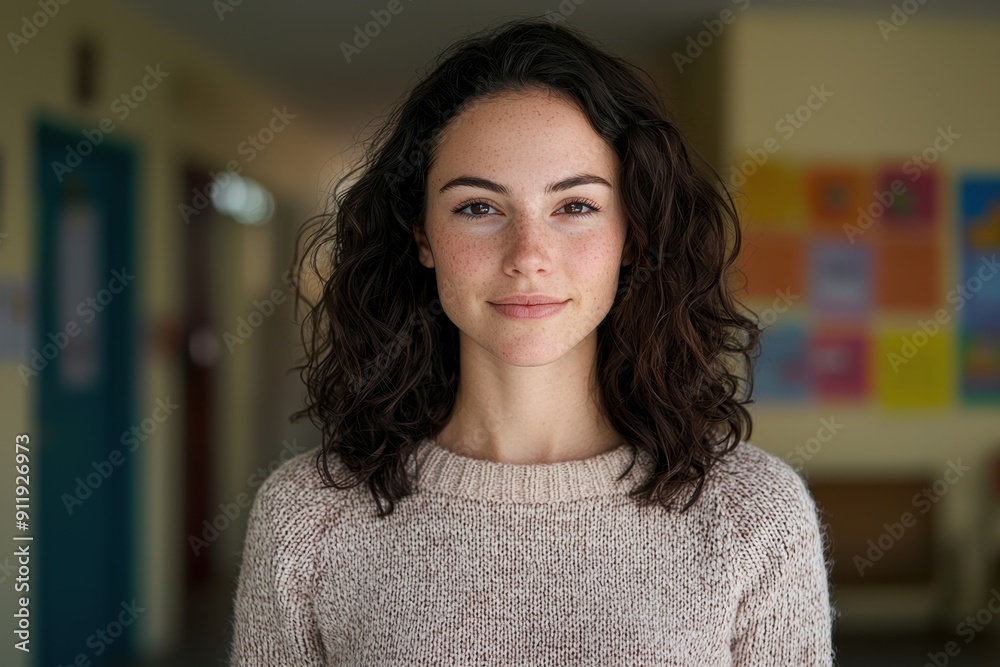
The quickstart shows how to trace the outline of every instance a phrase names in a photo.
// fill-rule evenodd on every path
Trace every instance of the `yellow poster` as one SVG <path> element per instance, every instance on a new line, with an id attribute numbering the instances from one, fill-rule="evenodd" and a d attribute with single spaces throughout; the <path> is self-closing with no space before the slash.
<path id="1" fill-rule="evenodd" d="M 914 328 L 885 331 L 876 334 L 876 353 L 873 358 L 879 404 L 887 408 L 933 407 L 950 405 L 954 395 L 954 345 L 953 334 L 941 326 L 931 315 L 916 322 Z"/>
<path id="2" fill-rule="evenodd" d="M 806 225 L 805 194 L 802 170 L 800 165 L 777 162 L 773 158 L 760 166 L 749 162 L 743 166 L 745 170 L 740 172 L 741 177 L 737 182 L 743 181 L 737 188 L 744 195 L 736 202 L 748 229 L 791 230 L 804 230 Z"/>

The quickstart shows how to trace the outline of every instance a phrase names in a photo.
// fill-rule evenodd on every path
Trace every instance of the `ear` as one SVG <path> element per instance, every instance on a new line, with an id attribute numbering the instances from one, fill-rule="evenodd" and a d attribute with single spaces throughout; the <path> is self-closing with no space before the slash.
<path id="1" fill-rule="evenodd" d="M 622 262 L 621 266 L 627 266 L 631 264 L 633 260 L 633 251 L 630 244 L 626 244 L 624 248 Z"/>
<path id="2" fill-rule="evenodd" d="M 422 229 L 414 227 L 414 237 L 418 251 L 418 258 L 421 264 L 427 268 L 434 268 L 434 263 L 433 254 L 431 250 L 430 245 Z"/>

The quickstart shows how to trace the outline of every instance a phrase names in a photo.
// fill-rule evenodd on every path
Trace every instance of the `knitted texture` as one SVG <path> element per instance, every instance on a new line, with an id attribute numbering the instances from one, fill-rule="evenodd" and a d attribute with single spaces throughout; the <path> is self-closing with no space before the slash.
<path id="1" fill-rule="evenodd" d="M 373 499 L 365 487 L 343 490 L 324 488 L 315 466 L 316 449 L 287 460 L 259 488 L 251 508 L 236 592 L 230 664 L 238 667 L 446 665 L 644 665 L 765 667 L 833 665 L 832 624 L 825 536 L 815 503 L 802 478 L 785 461 L 745 441 L 710 472 L 701 496 L 686 513 L 636 505 L 626 494 L 650 463 L 642 453 L 627 478 L 616 481 L 633 456 L 629 445 L 586 459 L 528 466 L 466 458 L 425 439 L 408 466 L 417 477 L 417 492 L 403 499 L 388 518 L 376 518 Z"/>

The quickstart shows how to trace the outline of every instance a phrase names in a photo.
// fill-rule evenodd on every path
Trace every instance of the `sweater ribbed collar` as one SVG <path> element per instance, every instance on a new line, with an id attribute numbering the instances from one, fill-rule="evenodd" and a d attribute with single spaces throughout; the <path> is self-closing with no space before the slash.
<path id="1" fill-rule="evenodd" d="M 618 478 L 632 459 L 632 447 L 627 444 L 589 458 L 551 463 L 531 464 L 511 464 L 473 458 L 458 454 L 439 445 L 433 439 L 425 438 L 420 444 L 416 453 L 418 488 L 466 498 L 508 503 L 548 503 L 569 501 L 598 496 L 627 493 L 645 472 L 642 452 L 629 474 L 619 482 Z"/>

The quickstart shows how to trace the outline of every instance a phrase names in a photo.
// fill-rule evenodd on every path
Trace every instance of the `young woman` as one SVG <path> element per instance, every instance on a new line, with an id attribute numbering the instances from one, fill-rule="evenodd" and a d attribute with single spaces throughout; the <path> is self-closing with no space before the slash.
<path id="1" fill-rule="evenodd" d="M 320 295 L 309 303 L 302 374 L 310 396 L 306 414 L 323 430 L 323 446 L 284 463 L 259 488 L 251 512 L 235 602 L 232 665 L 662 665 L 811 666 L 832 664 L 832 625 L 824 531 L 806 484 L 788 463 L 749 443 L 752 367 L 760 331 L 730 294 L 730 269 L 741 244 L 738 216 L 719 176 L 691 150 L 641 70 L 605 52 L 572 28 L 524 18 L 456 43 L 415 87 L 371 143 L 358 177 L 346 191 L 335 190 L 336 209 L 320 218 L 296 264 L 320 276 Z"/>

